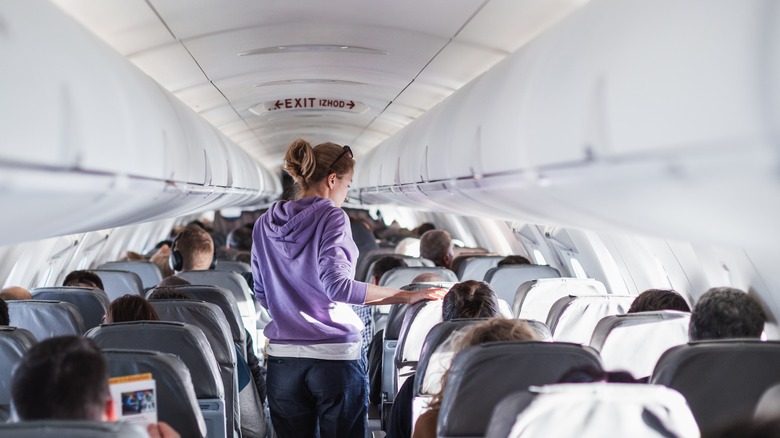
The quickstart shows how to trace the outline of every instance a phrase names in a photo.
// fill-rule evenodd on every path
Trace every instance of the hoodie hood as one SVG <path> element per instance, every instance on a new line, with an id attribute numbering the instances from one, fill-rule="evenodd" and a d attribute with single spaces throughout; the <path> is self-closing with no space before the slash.
<path id="1" fill-rule="evenodd" d="M 316 231 L 318 222 L 325 216 L 325 211 L 335 207 L 332 201 L 321 197 L 316 196 L 293 201 L 281 201 L 273 204 L 262 220 L 262 225 L 271 244 L 282 254 L 288 258 L 296 258 L 309 243 Z"/>

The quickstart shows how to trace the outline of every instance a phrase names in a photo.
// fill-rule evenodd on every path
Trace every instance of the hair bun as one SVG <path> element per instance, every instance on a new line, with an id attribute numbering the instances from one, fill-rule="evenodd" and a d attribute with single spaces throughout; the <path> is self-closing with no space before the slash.
<path id="1" fill-rule="evenodd" d="M 289 147 L 284 159 L 284 170 L 290 174 L 294 178 L 296 182 L 302 186 L 307 186 L 316 169 L 316 161 L 314 151 L 310 143 L 302 139 L 296 139 Z"/>

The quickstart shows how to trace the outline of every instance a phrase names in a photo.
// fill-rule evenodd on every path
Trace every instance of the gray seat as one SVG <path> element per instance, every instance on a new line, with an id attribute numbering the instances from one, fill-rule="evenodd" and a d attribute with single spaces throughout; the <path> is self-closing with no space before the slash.
<path id="1" fill-rule="evenodd" d="M 181 293 L 191 299 L 203 301 L 217 305 L 222 311 L 226 318 L 234 342 L 242 351 L 246 351 L 247 332 L 243 325 L 236 301 L 231 292 L 223 288 L 215 286 L 185 285 L 166 288 Z M 146 293 L 147 300 L 151 297 L 155 290 L 154 288 Z"/>
<path id="2" fill-rule="evenodd" d="M 247 263 L 236 261 L 226 261 L 220 260 L 217 265 L 217 270 L 222 271 L 227 271 L 239 273 L 244 273 L 251 272 L 251 266 Z"/>
<path id="3" fill-rule="evenodd" d="M 134 295 L 143 296 L 144 292 L 142 282 L 139 276 L 133 272 L 116 270 L 105 270 L 98 269 L 89 271 L 98 275 L 103 283 L 105 291 L 110 301 L 125 295 Z"/>
<path id="4" fill-rule="evenodd" d="M 139 425 L 122 422 L 82 421 L 54 420 L 36 420 L 25 422 L 0 424 L 0 438 L 105 438 L 149 438 L 145 428 Z"/>
<path id="5" fill-rule="evenodd" d="M 217 305 L 202 301 L 188 300 L 155 300 L 150 303 L 163 321 L 175 321 L 193 325 L 199 327 L 207 338 L 220 369 L 220 375 L 225 393 L 225 403 L 227 427 L 231 427 L 238 432 L 240 428 L 240 415 L 238 397 L 238 386 L 236 370 L 236 349 L 231 332 L 223 312 Z"/>
<path id="6" fill-rule="evenodd" d="M 599 351 L 605 369 L 611 371 L 624 370 L 629 372 L 636 377 L 650 376 L 657 361 L 665 351 L 677 345 L 687 344 L 688 340 L 688 328 L 690 317 L 690 312 L 668 311 L 642 312 L 623 315 L 613 315 L 602 318 L 594 330 L 589 345 Z"/>
<path id="7" fill-rule="evenodd" d="M 200 271 L 189 271 L 181 272 L 177 275 L 187 280 L 194 285 L 209 285 L 221 287 L 231 292 L 237 304 L 245 328 L 251 333 L 255 333 L 258 328 L 263 328 L 270 320 L 263 308 L 256 309 L 253 298 L 253 294 L 244 278 L 240 275 L 234 272 L 210 270 L 204 270 Z M 258 321 L 257 310 L 261 311 L 261 317 Z"/>
<path id="8" fill-rule="evenodd" d="M 147 350 L 173 354 L 179 357 L 189 369 L 195 393 L 205 420 L 209 436 L 225 437 L 226 430 L 225 392 L 220 373 L 219 366 L 207 338 L 201 329 L 193 325 L 176 322 L 158 321 L 139 321 L 101 325 L 87 332 L 85 336 L 92 339 L 103 349 L 116 349 Z"/>
<path id="9" fill-rule="evenodd" d="M 57 336 L 64 336 L 71 335 L 80 336 L 84 334 L 85 328 L 83 320 L 76 306 L 68 302 L 48 300 L 22 300 L 18 301 L 7 301 L 11 325 L 25 329 L 32 333 L 38 341 Z"/>
<path id="10" fill-rule="evenodd" d="M 444 394 L 438 420 L 438 437 L 472 437 L 483 436 L 486 432 L 491 413 L 496 404 L 507 395 L 513 392 L 526 389 L 532 385 L 542 385 L 557 382 L 565 372 L 574 367 L 588 366 L 597 369 L 602 369 L 597 352 L 589 347 L 573 344 L 523 341 L 484 344 L 468 348 L 457 354 L 450 369 L 447 387 Z"/>
<path id="11" fill-rule="evenodd" d="M 163 279 L 162 274 L 158 266 L 151 262 L 143 260 L 136 260 L 132 261 L 114 261 L 105 263 L 96 268 L 99 270 L 104 270 L 125 271 L 132 272 L 138 275 L 141 281 L 143 289 L 148 289 L 156 286 Z"/>
<path id="12" fill-rule="evenodd" d="M 152 373 L 155 381 L 157 394 L 158 420 L 168 423 L 172 427 L 183 437 L 205 437 L 207 432 L 206 424 L 199 407 L 188 368 L 176 355 L 146 350 L 123 350 L 107 349 L 102 351 L 107 361 L 110 377 L 116 377 L 147 373 Z"/>
<path id="13" fill-rule="evenodd" d="M 394 371 L 395 379 L 393 387 L 397 391 L 408 377 L 416 371 L 426 336 L 433 327 L 442 321 L 442 300 L 435 301 L 422 301 L 411 305 L 405 313 L 397 347 L 395 351 L 394 360 L 395 367 Z"/>
<path id="14" fill-rule="evenodd" d="M 457 282 L 458 280 L 454 272 L 445 268 L 433 266 L 408 266 L 395 268 L 385 273 L 380 280 L 379 286 L 394 288 L 400 288 L 411 283 L 414 278 L 423 273 L 431 273 L 440 275 L 446 282 Z"/>
<path id="15" fill-rule="evenodd" d="M 473 255 L 462 261 L 457 272 L 458 277 L 461 281 L 472 280 L 483 281 L 488 271 L 493 268 L 497 267 L 498 262 L 504 258 L 504 256 L 494 255 Z"/>
<path id="16" fill-rule="evenodd" d="M 603 295 L 571 296 L 559 298 L 553 305 L 548 315 L 547 324 L 553 334 L 553 338 L 557 341 L 578 343 L 588 345 L 594 330 L 599 321 L 606 316 L 626 313 L 635 297 L 628 295 Z"/>
<path id="17" fill-rule="evenodd" d="M 573 436 L 590 438 L 611 436 L 651 437 L 672 436 L 682 438 L 699 438 L 699 430 L 683 396 L 674 390 L 658 385 L 595 382 L 593 383 L 556 384 L 537 387 L 511 394 L 499 402 L 492 414 L 486 438 L 511 437 L 566 437 Z"/>
<path id="18" fill-rule="evenodd" d="M 369 281 L 371 277 L 368 277 L 369 269 L 375 261 L 384 256 L 394 254 L 394 248 L 379 248 L 372 250 L 365 254 L 360 254 L 356 266 L 355 275 L 355 279 L 359 281 Z"/>
<path id="19" fill-rule="evenodd" d="M 764 342 L 757 340 L 727 340 L 694 342 L 672 348 L 663 354 L 657 364 L 650 379 L 651 383 L 661 384 L 677 390 L 685 396 L 703 434 L 710 432 L 727 423 L 752 416 L 762 394 L 772 386 L 780 383 L 780 342 Z"/>
<path id="20" fill-rule="evenodd" d="M 546 265 L 508 265 L 506 266 L 492 268 L 485 273 L 484 281 L 490 283 L 499 298 L 511 303 L 513 302 L 518 289 L 524 282 L 535 280 L 542 278 L 557 278 L 561 276 L 556 269 Z"/>
<path id="21" fill-rule="evenodd" d="M 11 382 L 11 372 L 19 362 L 25 353 L 37 342 L 34 336 L 27 330 L 15 327 L 0 326 L 0 367 L 7 371 L 0 374 L 0 422 L 7 421 L 10 417 L 11 394 L 10 390 Z"/>
<path id="22" fill-rule="evenodd" d="M 606 287 L 600 281 L 593 279 L 563 278 L 547 278 L 526 282 L 518 287 L 512 300 L 512 310 L 515 317 L 523 319 L 533 319 L 541 321 L 547 321 L 547 317 L 554 303 L 560 298 L 571 295 L 607 295 Z"/>
<path id="23" fill-rule="evenodd" d="M 86 329 L 90 329 L 97 326 L 101 323 L 110 303 L 107 294 L 103 291 L 99 289 L 76 287 L 43 287 L 31 289 L 31 293 L 34 299 L 43 300 L 55 300 L 68 302 L 77 307 L 81 315 Z"/>

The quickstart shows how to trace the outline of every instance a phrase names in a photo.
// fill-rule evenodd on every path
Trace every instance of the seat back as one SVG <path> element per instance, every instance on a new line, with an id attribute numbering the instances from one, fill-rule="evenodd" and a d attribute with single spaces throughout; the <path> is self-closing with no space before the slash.
<path id="1" fill-rule="evenodd" d="M 508 302 L 513 302 L 518 289 L 524 282 L 545 278 L 557 278 L 561 276 L 556 269 L 546 265 L 508 265 L 506 266 L 492 268 L 485 273 L 484 281 L 491 284 L 498 297 Z M 536 319 L 530 318 L 522 317 L 525 319 Z"/>
<path id="2" fill-rule="evenodd" d="M 110 301 L 112 301 L 126 294 L 144 296 L 144 288 L 140 277 L 133 272 L 120 270 L 107 270 L 98 269 L 89 271 L 99 276 L 104 286 L 104 289 Z"/>
<path id="3" fill-rule="evenodd" d="M 25 353 L 37 342 L 33 335 L 27 330 L 15 327 L 0 326 L 0 368 L 7 371 L 0 373 L 0 423 L 6 421 L 10 418 L 11 392 L 10 390 L 11 384 L 12 371 L 19 362 Z"/>
<path id="4" fill-rule="evenodd" d="M 191 299 L 208 302 L 217 305 L 222 311 L 225 316 L 234 343 L 239 346 L 241 351 L 245 351 L 246 347 L 246 340 L 247 332 L 243 325 L 243 322 L 236 301 L 231 292 L 226 289 L 215 286 L 184 285 L 169 288 L 186 296 Z M 151 289 L 146 295 L 148 300 L 153 294 L 155 289 Z"/>
<path id="5" fill-rule="evenodd" d="M 649 376 L 661 355 L 671 347 L 688 343 L 688 327 L 691 313 L 675 311 L 658 311 L 656 312 L 642 312 L 623 315 L 611 315 L 601 319 L 594 330 L 590 343 L 591 347 L 599 351 L 605 369 L 611 371 L 624 370 L 629 372 L 636 377 Z"/>
<path id="6" fill-rule="evenodd" d="M 7 302 L 9 313 L 10 321 L 13 326 L 25 329 L 32 333 L 38 341 L 57 336 L 65 336 L 69 335 L 82 336 L 85 331 L 84 322 L 77 308 L 72 304 L 64 301 L 42 300 L 20 300 Z"/>
<path id="7" fill-rule="evenodd" d="M 395 268 L 385 273 L 380 280 L 379 286 L 394 288 L 400 288 L 405 285 L 412 283 L 413 279 L 419 275 L 425 273 L 431 273 L 439 275 L 443 278 L 445 282 L 457 282 L 458 280 L 454 272 L 445 268 L 433 266 L 408 266 Z"/>
<path id="8" fill-rule="evenodd" d="M 396 393 L 395 382 L 395 368 L 394 359 L 399 337 L 403 323 L 405 313 L 409 306 L 408 304 L 393 304 L 390 309 L 383 335 L 382 347 L 381 382 L 381 392 L 386 402 L 392 402 Z"/>
<path id="9" fill-rule="evenodd" d="M 110 438 L 148 438 L 149 436 L 145 428 L 140 425 L 122 422 L 85 421 L 63 420 L 36 420 L 23 422 L 0 424 L 0 438 Z"/>
<path id="10" fill-rule="evenodd" d="M 220 260 L 217 266 L 217 270 L 234 272 L 239 274 L 244 273 L 251 272 L 251 266 L 247 263 L 236 261 L 228 261 Z"/>
<path id="11" fill-rule="evenodd" d="M 203 437 L 219 430 L 224 430 L 224 423 L 208 428 L 198 404 L 189 370 L 185 364 L 176 356 L 172 354 L 143 350 L 127 350 L 105 349 L 103 353 L 107 361 L 110 377 L 116 377 L 147 373 L 151 373 L 155 381 L 157 395 L 157 409 L 158 420 L 168 423 L 172 427 L 183 437 Z"/>
<path id="12" fill-rule="evenodd" d="M 365 254 L 360 253 L 356 266 L 355 275 L 355 279 L 359 281 L 370 281 L 369 268 L 372 267 L 374 262 L 383 256 L 394 255 L 394 248 L 378 248 L 372 250 Z"/>
<path id="13" fill-rule="evenodd" d="M 589 347 L 573 344 L 523 341 L 484 344 L 468 348 L 457 354 L 450 368 L 447 387 L 444 393 L 438 421 L 438 437 L 484 436 L 491 413 L 496 404 L 507 395 L 513 392 L 526 389 L 532 385 L 542 385 L 557 382 L 565 372 L 574 367 L 588 366 L 597 369 L 602 369 L 597 352 Z"/>
<path id="14" fill-rule="evenodd" d="M 394 358 L 395 368 L 395 381 L 394 388 L 399 389 L 407 377 L 416 371 L 425 339 L 428 333 L 434 326 L 442 321 L 442 300 L 423 301 L 410 305 L 405 314 Z"/>
<path id="15" fill-rule="evenodd" d="M 556 341 L 588 344 L 596 326 L 601 319 L 606 316 L 626 313 L 635 297 L 627 295 L 596 295 L 594 296 L 566 296 L 555 302 L 548 315 L 547 323 Z"/>
<path id="16" fill-rule="evenodd" d="M 84 323 L 86 329 L 90 329 L 97 326 L 102 322 L 110 303 L 107 295 L 104 291 L 97 289 L 77 287 L 61 287 L 45 287 L 35 288 L 30 291 L 34 299 L 41 300 L 54 300 L 68 302 L 74 305 L 79 311 Z"/>
<path id="17" fill-rule="evenodd" d="M 148 289 L 156 286 L 163 279 L 162 274 L 158 266 L 151 262 L 143 260 L 135 260 L 133 261 L 114 261 L 105 263 L 99 266 L 97 270 L 104 270 L 125 271 L 135 273 L 140 278 L 143 289 Z"/>
<path id="18" fill-rule="evenodd" d="M 537 437 L 542 436 L 557 437 L 574 436 L 588 438 L 611 436 L 625 436 L 651 438 L 662 436 L 673 436 L 681 438 L 696 438 L 700 436 L 695 420 L 682 395 L 671 389 L 658 385 L 611 383 L 577 383 L 551 385 L 536 387 L 510 395 L 500 402 L 493 413 L 486 437 L 505 437 L 510 435 L 514 437 Z"/>
<path id="19" fill-rule="evenodd" d="M 472 280 L 483 281 L 488 271 L 493 268 L 497 267 L 498 262 L 504 258 L 504 256 L 494 255 L 471 255 L 464 259 L 460 264 L 457 271 L 457 275 L 460 281 Z"/>
<path id="20" fill-rule="evenodd" d="M 762 394 L 770 387 L 780 382 L 780 342 L 767 342 L 740 339 L 738 340 L 727 340 L 694 342 L 674 347 L 664 353 L 659 360 L 652 374 L 651 383 L 660 384 L 673 388 L 685 396 L 703 434 L 735 420 L 751 417 Z"/>
<path id="21" fill-rule="evenodd" d="M 514 317 L 525 319 L 533 319 L 546 322 L 550 309 L 557 300 L 568 295 L 607 295 L 606 287 L 600 281 L 593 279 L 561 278 L 553 278 L 549 279 L 540 279 L 524 283 L 518 287 L 512 300 Z"/>
<path id="22" fill-rule="evenodd" d="M 265 326 L 270 320 L 266 312 L 261 312 L 266 316 L 258 320 L 252 292 L 249 287 L 246 281 L 241 275 L 234 272 L 211 270 L 204 270 L 200 271 L 188 271 L 182 272 L 177 275 L 187 280 L 194 285 L 209 285 L 223 288 L 231 292 L 236 302 L 245 328 L 251 333 L 255 333 L 257 329 Z"/>

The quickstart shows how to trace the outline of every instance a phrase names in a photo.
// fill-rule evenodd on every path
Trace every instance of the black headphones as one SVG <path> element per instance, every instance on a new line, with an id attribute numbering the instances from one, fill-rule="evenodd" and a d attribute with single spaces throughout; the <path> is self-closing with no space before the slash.
<path id="1" fill-rule="evenodd" d="M 175 272 L 180 272 L 183 268 L 183 255 L 176 247 L 178 240 L 182 233 L 179 233 L 175 238 L 171 246 L 171 251 L 169 257 L 169 267 Z M 214 249 L 211 263 L 208 269 L 212 270 L 216 268 L 217 264 L 217 253 L 216 246 L 212 241 L 212 245 Z"/>

